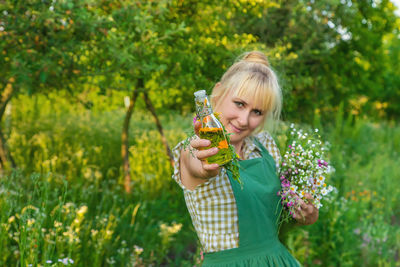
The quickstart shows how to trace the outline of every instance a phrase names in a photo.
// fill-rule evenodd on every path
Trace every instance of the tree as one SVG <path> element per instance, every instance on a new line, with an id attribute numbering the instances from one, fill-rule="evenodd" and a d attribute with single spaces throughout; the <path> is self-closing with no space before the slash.
<path id="1" fill-rule="evenodd" d="M 351 101 L 363 95 L 375 99 L 376 92 L 383 91 L 383 80 L 386 60 L 384 45 L 385 36 L 394 30 L 396 21 L 393 4 L 389 1 L 335 1 L 329 0 L 311 1 L 284 0 L 286 1 L 269 1 L 263 5 L 247 1 L 247 12 L 243 12 L 243 6 L 237 8 L 232 18 L 231 25 L 239 32 L 246 32 L 258 37 L 258 41 L 265 44 L 272 64 L 281 76 L 284 92 L 285 116 L 311 122 L 320 113 L 329 118 L 343 100 L 347 111 L 352 110 Z"/>
<path id="2" fill-rule="evenodd" d="M 97 24 L 102 24 L 96 18 L 96 14 L 90 10 L 87 1 L 31 1 L 3 1 L 0 5 L 1 18 L 0 23 L 0 35 L 1 39 L 0 46 L 0 62 L 0 85 L 1 89 L 0 116 L 1 121 L 7 104 L 16 94 L 23 93 L 31 94 L 38 93 L 45 94 L 53 90 L 66 89 L 72 93 L 73 84 L 80 83 L 85 74 L 91 71 L 84 58 L 88 49 L 91 45 Z M 7 149 L 6 139 L 0 126 L 0 159 L 2 168 L 10 166 L 15 168 L 15 164 Z"/>

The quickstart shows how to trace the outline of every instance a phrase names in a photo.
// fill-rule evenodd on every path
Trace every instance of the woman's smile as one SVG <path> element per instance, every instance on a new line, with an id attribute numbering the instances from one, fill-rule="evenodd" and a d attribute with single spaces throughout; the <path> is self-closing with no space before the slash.
<path id="1" fill-rule="evenodd" d="M 247 129 L 243 128 L 241 128 L 237 127 L 231 123 L 229 123 L 229 125 L 233 132 L 237 133 L 238 134 L 239 134 L 243 131 Z"/>

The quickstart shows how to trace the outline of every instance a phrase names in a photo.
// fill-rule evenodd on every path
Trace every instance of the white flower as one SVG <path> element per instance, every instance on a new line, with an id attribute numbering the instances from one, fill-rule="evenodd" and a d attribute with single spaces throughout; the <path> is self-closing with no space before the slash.
<path id="1" fill-rule="evenodd" d="M 327 168 L 326 172 L 329 174 L 333 173 L 334 171 L 335 173 L 335 169 L 330 165 L 328 165 Z"/>
<path id="2" fill-rule="evenodd" d="M 50 6 L 49 9 L 52 13 L 54 10 L 54 6 Z"/>
<path id="3" fill-rule="evenodd" d="M 67 24 L 66 20 L 62 19 L 60 19 L 60 23 L 64 26 L 67 26 Z"/>
<path id="4" fill-rule="evenodd" d="M 294 193 L 296 193 L 296 191 L 298 187 L 296 185 L 292 185 L 291 187 L 290 185 L 290 191 Z"/>
<path id="5" fill-rule="evenodd" d="M 58 258 L 58 262 L 60 262 L 64 264 L 65 265 L 72 264 L 75 262 L 71 259 L 66 257 L 67 258 L 59 259 Z"/>
<path id="6" fill-rule="evenodd" d="M 136 245 L 134 245 L 134 250 L 137 255 L 139 255 L 143 252 L 143 248 L 140 247 Z"/>
<path id="7" fill-rule="evenodd" d="M 327 196 L 328 192 L 326 188 L 324 187 L 323 189 L 322 187 L 321 194 L 325 196 L 326 194 Z"/>
<path id="8" fill-rule="evenodd" d="M 106 261 L 106 262 L 112 266 L 117 262 L 115 260 L 112 256 L 111 258 L 107 258 Z"/>

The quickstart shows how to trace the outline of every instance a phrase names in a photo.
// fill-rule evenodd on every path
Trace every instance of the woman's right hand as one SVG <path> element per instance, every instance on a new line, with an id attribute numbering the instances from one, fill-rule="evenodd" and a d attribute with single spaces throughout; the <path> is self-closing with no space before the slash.
<path id="1" fill-rule="evenodd" d="M 205 182 L 204 179 L 208 179 L 215 176 L 219 173 L 221 167 L 217 164 L 208 164 L 206 161 L 207 158 L 216 154 L 217 154 L 219 149 L 215 147 L 207 149 L 207 148 L 211 143 L 211 141 L 206 139 L 199 139 L 199 130 L 201 127 L 201 123 L 197 121 L 194 125 L 196 136 L 190 143 L 191 148 L 181 151 L 181 178 L 182 182 L 185 186 L 189 188 L 194 186 L 186 186 L 189 185 L 197 185 Z M 189 149 L 190 150 L 194 153 L 190 153 Z"/>

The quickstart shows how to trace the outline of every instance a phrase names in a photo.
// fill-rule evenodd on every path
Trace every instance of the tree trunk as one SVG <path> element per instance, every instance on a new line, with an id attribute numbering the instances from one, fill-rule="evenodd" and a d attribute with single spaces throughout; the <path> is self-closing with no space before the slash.
<path id="1" fill-rule="evenodd" d="M 17 167 L 12 157 L 7 148 L 6 141 L 3 134 L 3 130 L 1 124 L 6 107 L 8 103 L 11 99 L 14 92 L 14 87 L 12 84 L 13 81 L 10 79 L 6 86 L 4 88 L 1 94 L 0 105 L 0 169 L 4 169 L 7 165 L 11 165 L 12 169 L 13 168 Z"/>
<path id="2" fill-rule="evenodd" d="M 2 130 L 1 126 L 0 128 L 0 161 L 1 159 L 0 165 L 0 169 L 6 169 L 4 168 L 8 165 L 11 165 L 12 168 L 16 168 L 16 164 L 8 150 L 4 136 Z"/>
<path id="3" fill-rule="evenodd" d="M 139 88 L 143 88 L 144 84 L 142 79 L 140 79 L 139 78 L 137 87 L 134 91 L 130 99 L 130 101 L 126 114 L 124 121 L 122 132 L 121 141 L 122 141 L 121 148 L 121 152 L 123 161 L 124 179 L 124 186 L 126 193 L 130 193 L 131 191 L 131 179 L 129 157 L 129 127 L 130 121 L 134 108 L 135 103 L 138 95 L 139 93 Z"/>
<path id="4" fill-rule="evenodd" d="M 163 129 L 160 120 L 159 120 L 154 107 L 149 97 L 147 92 L 144 92 L 143 95 L 145 103 L 147 108 L 151 113 L 155 119 L 155 122 L 157 126 L 159 133 L 160 133 L 162 142 L 165 148 L 167 154 L 169 158 L 171 166 L 173 167 L 174 166 L 174 162 L 172 153 L 167 141 L 167 140 L 163 132 Z"/>

